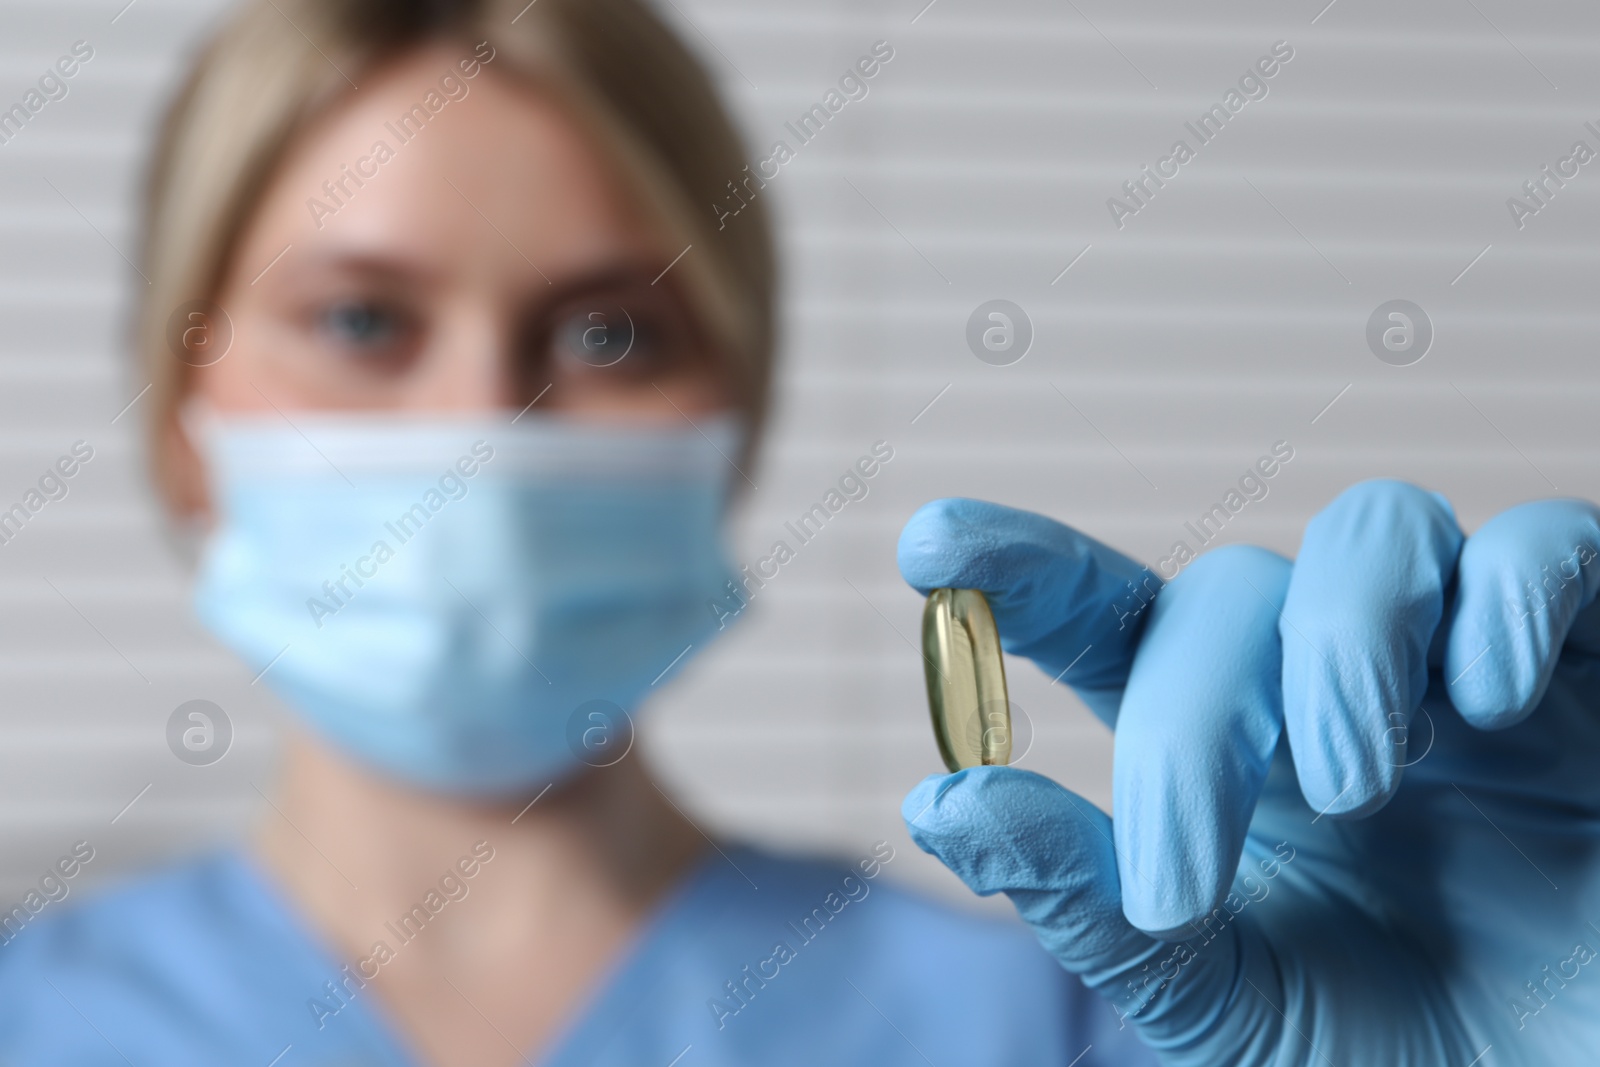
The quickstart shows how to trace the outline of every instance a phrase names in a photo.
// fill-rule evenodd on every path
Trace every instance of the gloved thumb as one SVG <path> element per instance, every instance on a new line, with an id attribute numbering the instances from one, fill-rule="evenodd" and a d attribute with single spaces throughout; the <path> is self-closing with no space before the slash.
<path id="1" fill-rule="evenodd" d="M 901 810 L 914 843 L 942 861 L 978 895 L 1005 892 L 1048 952 L 1108 1001 L 1120 1019 L 1137 1027 L 1144 1042 L 1167 1053 L 1167 1063 L 1189 1062 L 1187 1052 L 1215 1056 L 1219 1045 L 1246 1048 L 1282 1022 L 1267 996 L 1275 997 L 1278 980 L 1258 936 L 1236 921 L 1201 930 L 1189 942 L 1162 942 L 1137 930 L 1124 918 L 1111 820 L 1094 806 L 1048 778 L 1013 767 L 981 767 L 925 778 L 906 798 Z M 1254 981 L 1262 995 L 1251 992 L 1243 979 Z"/>

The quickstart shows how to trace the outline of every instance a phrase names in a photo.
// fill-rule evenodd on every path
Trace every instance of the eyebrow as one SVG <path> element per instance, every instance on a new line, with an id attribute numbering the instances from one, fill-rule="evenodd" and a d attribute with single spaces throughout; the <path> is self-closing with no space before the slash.
<path id="1" fill-rule="evenodd" d="M 437 280 L 436 272 L 407 257 L 388 253 L 356 250 L 332 250 L 312 252 L 298 264 L 300 270 L 324 270 L 393 282 L 411 282 L 425 284 Z M 626 256 L 610 263 L 600 263 L 567 276 L 547 280 L 553 296 L 563 296 L 596 288 L 622 284 L 647 284 L 665 261 L 660 256 Z"/>
<path id="2" fill-rule="evenodd" d="M 434 279 L 436 273 L 405 257 L 384 253 L 347 250 L 313 252 L 299 261 L 299 270 L 321 270 L 390 280 L 421 281 L 425 283 Z"/>

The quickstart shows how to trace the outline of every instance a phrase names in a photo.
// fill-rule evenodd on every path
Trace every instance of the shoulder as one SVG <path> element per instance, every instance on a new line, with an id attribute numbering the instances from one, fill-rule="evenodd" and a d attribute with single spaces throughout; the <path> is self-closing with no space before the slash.
<path id="1" fill-rule="evenodd" d="M 95 892 L 50 904 L 23 924 L 8 924 L 0 941 L 0 1061 L 20 1063 L 148 1062 L 201 1063 L 246 1056 L 267 1063 L 285 1046 L 285 1034 L 305 1027 L 303 998 L 316 992 L 325 975 L 298 947 L 305 941 L 242 858 L 234 853 L 216 852 Z M 305 991 L 285 998 L 285 990 Z"/>
<path id="2" fill-rule="evenodd" d="M 219 946 L 204 936 L 212 926 L 250 927 L 262 921 L 261 909 L 252 906 L 256 887 L 247 880 L 238 857 L 228 853 L 213 853 L 62 902 L 50 905 L 23 923 L 7 922 L 0 936 L 0 986 L 13 987 L 22 973 L 66 978 L 81 970 L 132 967 L 145 972 L 186 963 L 209 967 Z"/>

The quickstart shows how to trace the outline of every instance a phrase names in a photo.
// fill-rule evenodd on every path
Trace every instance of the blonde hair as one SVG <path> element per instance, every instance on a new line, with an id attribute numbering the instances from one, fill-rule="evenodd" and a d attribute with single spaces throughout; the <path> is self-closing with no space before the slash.
<path id="1" fill-rule="evenodd" d="M 753 443 L 765 413 L 772 372 L 775 270 L 770 225 L 760 200 L 723 229 L 714 206 L 745 167 L 745 150 L 703 67 L 641 0 L 432 0 L 247 0 L 206 44 L 162 123 L 147 179 L 140 269 L 149 281 L 136 317 L 134 347 L 152 383 L 150 415 L 153 473 L 168 501 L 174 500 L 173 456 L 165 440 L 186 387 L 187 364 L 169 347 L 168 320 L 177 308 L 214 299 L 230 268 L 236 244 L 294 137 L 375 69 L 431 42 L 457 41 L 469 48 L 485 39 L 496 50 L 494 69 L 526 80 L 563 107 L 613 162 L 626 190 L 672 239 L 695 246 L 674 271 L 715 343 L 729 354 Z"/>

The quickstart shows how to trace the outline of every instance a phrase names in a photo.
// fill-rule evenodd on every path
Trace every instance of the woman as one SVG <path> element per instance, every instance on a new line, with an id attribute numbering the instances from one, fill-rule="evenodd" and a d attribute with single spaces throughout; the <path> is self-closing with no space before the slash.
<path id="1" fill-rule="evenodd" d="M 246 849 L 206 857 L 33 922 L 0 953 L 0 1061 L 31 1064 L 499 1065 L 540 1064 L 1139 1064 L 1134 1026 L 1168 1049 L 1196 1048 L 1229 1019 L 1228 1048 L 1261 1050 L 1253 1017 L 1232 1012 L 1231 956 L 1218 949 L 1170 967 L 1206 977 L 1166 993 L 1169 946 L 1142 936 L 1214 901 L 1193 864 L 1155 873 L 1154 920 L 1119 901 L 1109 824 L 1042 779 L 998 767 L 924 784 L 907 816 L 916 838 L 981 891 L 1008 890 L 1060 962 L 1113 1000 L 1096 1001 L 1022 930 L 950 912 L 878 880 L 894 849 L 881 842 L 846 866 L 790 860 L 707 840 L 628 752 L 629 714 L 709 639 L 732 578 L 720 547 L 723 511 L 752 457 L 770 382 L 773 269 L 761 201 L 729 223 L 715 205 L 744 165 L 735 135 L 699 68 L 637 0 L 425 3 L 370 0 L 252 0 L 220 29 L 168 116 L 150 180 L 139 345 L 155 385 L 150 406 L 156 478 L 175 519 L 206 531 L 196 602 L 202 621 L 301 716 L 263 827 Z M 1178 608 L 1118 606 L 1143 580 L 1137 565 L 1039 517 L 946 501 L 913 520 L 900 559 L 914 585 L 971 584 L 991 591 L 1009 645 L 1079 687 L 1108 721 L 1143 676 L 1145 710 L 1187 693 L 1234 710 L 1233 691 L 1258 697 L 1277 686 L 1276 614 L 1290 568 L 1265 552 L 1191 566 Z M 1250 797 L 1279 737 L 1264 696 L 1238 786 L 1208 797 L 1210 763 L 1167 768 L 1144 795 L 1184 782 L 1183 814 Z M 1413 490 L 1402 507 L 1366 509 L 1319 572 L 1338 573 L 1421 515 Z M 1243 834 L 1220 835 L 1204 866 L 1225 892 L 1238 864 Z M 1240 599 L 1254 610 L 1247 626 L 1218 626 L 1211 607 Z M 1265 613 L 1226 576 L 1248 561 Z M 1419 555 L 1415 578 L 1439 595 L 1445 570 Z M 1345 606 L 1341 620 L 1385 619 L 1376 599 Z M 1258 903 L 1233 932 L 1279 905 Z"/>
<path id="2" fill-rule="evenodd" d="M 29 929 L 1 958 L 0 1058 L 12 1063 L 309 1064 L 888 1063 L 1039 1064 L 1117 1048 L 1116 1024 L 1020 930 L 946 911 L 878 878 L 894 849 L 882 842 L 843 865 L 792 861 L 708 841 L 626 750 L 627 713 L 708 640 L 730 579 L 719 536 L 725 500 L 751 462 L 771 372 L 773 261 L 760 204 L 720 231 L 711 210 L 746 158 L 704 75 L 666 29 L 635 0 L 429 3 L 365 0 L 260 0 L 238 10 L 208 45 L 166 120 L 149 184 L 138 343 L 154 381 L 152 438 L 157 480 L 175 518 L 208 532 L 196 595 L 201 619 L 302 716 L 267 817 L 251 846 L 169 870 Z"/>

